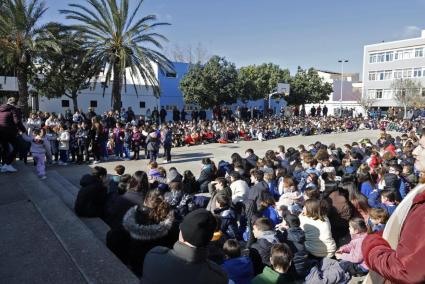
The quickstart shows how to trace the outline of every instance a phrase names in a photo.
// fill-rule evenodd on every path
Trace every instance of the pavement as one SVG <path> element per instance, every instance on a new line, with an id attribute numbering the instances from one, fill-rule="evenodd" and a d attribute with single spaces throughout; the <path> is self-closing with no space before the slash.
<path id="1" fill-rule="evenodd" d="M 201 170 L 201 159 L 206 157 L 211 158 L 217 165 L 220 160 L 229 161 L 232 153 L 239 153 L 242 157 L 246 149 L 252 148 L 259 157 L 263 156 L 267 150 L 277 150 L 277 146 L 282 145 L 286 147 L 296 147 L 301 144 L 308 145 L 319 141 L 325 144 L 335 143 L 338 146 L 368 138 L 375 142 L 378 139 L 380 130 L 364 130 L 356 132 L 348 132 L 332 134 L 309 136 L 295 136 L 276 139 L 261 142 L 259 141 L 242 141 L 238 143 L 226 144 L 218 144 L 218 143 L 185 147 L 172 148 L 172 163 L 164 163 L 162 157 L 157 160 L 160 166 L 168 170 L 171 167 L 176 167 L 180 173 L 186 170 L 191 170 L 197 177 Z M 100 166 L 105 167 L 110 174 L 114 174 L 114 167 L 120 164 L 126 166 L 126 172 L 131 174 L 138 170 L 147 171 L 148 160 L 144 159 L 136 161 L 111 161 L 98 164 Z M 72 165 L 62 167 L 54 166 L 55 170 L 63 175 L 74 184 L 77 186 L 82 175 L 88 173 L 93 165 L 86 165 L 82 166 Z M 162 156 L 162 148 L 160 153 Z"/>

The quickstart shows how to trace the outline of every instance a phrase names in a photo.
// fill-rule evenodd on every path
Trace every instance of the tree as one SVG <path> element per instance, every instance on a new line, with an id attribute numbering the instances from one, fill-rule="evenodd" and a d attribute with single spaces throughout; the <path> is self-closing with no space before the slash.
<path id="1" fill-rule="evenodd" d="M 369 110 L 373 105 L 376 101 L 376 99 L 372 97 L 368 94 L 364 94 L 358 99 L 357 103 L 364 109 L 367 114 Z"/>
<path id="2" fill-rule="evenodd" d="M 163 49 L 161 42 L 167 40 L 164 36 L 156 32 L 155 28 L 170 24 L 162 22 L 156 22 L 157 17 L 153 14 L 138 19 L 139 13 L 143 0 L 135 1 L 135 7 L 133 11 L 129 11 L 129 0 L 86 0 L 87 5 L 79 4 L 69 4 L 70 9 L 60 11 L 68 18 L 79 23 L 71 26 L 71 28 L 84 36 L 84 46 L 95 65 L 105 67 L 105 87 L 112 80 L 112 105 L 114 110 L 119 110 L 121 106 L 121 91 L 126 78 L 127 70 L 134 85 L 136 78 L 143 82 L 146 86 L 151 85 L 155 95 L 160 96 L 159 83 L 155 71 L 154 64 L 157 64 L 160 70 L 173 71 L 173 65 L 160 51 L 147 47 L 152 46 L 159 50 Z"/>
<path id="3" fill-rule="evenodd" d="M 290 84 L 291 86 L 291 90 L 290 94 L 287 98 L 288 104 L 297 105 L 302 105 L 312 103 L 319 103 L 328 100 L 329 96 L 333 91 L 333 86 L 329 83 L 325 83 L 316 70 L 312 68 L 304 70 L 299 66 L 297 72 L 291 80 Z"/>
<path id="4" fill-rule="evenodd" d="M 47 29 L 47 25 L 38 26 L 44 13 L 47 9 L 44 2 L 37 0 L 2 0 L 0 3 L 0 48 L 6 65 L 16 73 L 18 84 L 19 104 L 24 114 L 28 114 L 28 99 L 29 95 L 28 88 L 28 81 L 32 74 L 32 67 L 36 58 L 51 49 L 58 49 L 54 39 L 49 33 Z"/>
<path id="5" fill-rule="evenodd" d="M 401 105 L 403 106 L 404 110 L 404 115 L 406 118 L 407 112 L 407 107 L 423 106 L 424 102 L 424 98 L 421 95 L 421 89 L 422 87 L 420 82 L 415 80 L 410 79 L 406 79 L 400 78 L 402 79 L 396 79 L 392 82 L 391 87 L 393 91 L 395 100 Z"/>
<path id="6" fill-rule="evenodd" d="M 37 94 L 50 98 L 56 98 L 64 95 L 72 99 L 74 111 L 78 110 L 78 91 L 89 88 L 91 79 L 96 77 L 98 68 L 82 47 L 84 43 L 84 39 L 60 26 L 50 26 L 50 30 L 57 40 L 60 47 L 60 52 L 48 52 L 40 59 L 36 67 L 37 74 L 30 80 Z"/>
<path id="7" fill-rule="evenodd" d="M 276 88 L 278 83 L 285 83 L 289 82 L 290 78 L 290 73 L 288 69 L 282 69 L 277 65 L 271 63 L 259 65 L 252 65 L 245 67 L 240 68 L 239 73 L 240 92 L 242 100 L 253 100 L 264 99 L 268 98 L 268 95 L 273 92 Z"/>
<path id="8" fill-rule="evenodd" d="M 186 103 L 198 104 L 201 108 L 211 108 L 215 106 L 234 103 L 238 97 L 238 88 L 237 71 L 235 65 L 229 62 L 223 58 L 218 56 L 214 56 L 203 66 L 199 63 L 192 66 L 180 83 L 180 88 L 184 95 L 184 99 Z"/>

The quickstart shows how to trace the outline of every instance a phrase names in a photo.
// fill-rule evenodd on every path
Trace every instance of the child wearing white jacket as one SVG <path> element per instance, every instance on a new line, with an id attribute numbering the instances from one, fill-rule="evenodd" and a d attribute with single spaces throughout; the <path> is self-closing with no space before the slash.
<path id="1" fill-rule="evenodd" d="M 58 164 L 61 165 L 67 165 L 68 155 L 69 147 L 70 135 L 66 127 L 67 126 L 61 125 L 59 131 L 58 142 L 59 140 L 59 150 L 60 160 Z"/>

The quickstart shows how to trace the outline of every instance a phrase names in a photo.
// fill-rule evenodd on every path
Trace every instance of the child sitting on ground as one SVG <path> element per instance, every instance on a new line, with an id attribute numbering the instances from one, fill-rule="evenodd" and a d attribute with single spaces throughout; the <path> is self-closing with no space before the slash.
<path id="1" fill-rule="evenodd" d="M 223 269 L 227 274 L 230 280 L 231 280 L 236 284 L 248 284 L 254 276 L 253 266 L 252 262 L 250 258 L 245 256 L 241 256 L 241 249 L 240 245 L 238 241 L 234 239 L 229 239 L 224 243 L 223 247 L 223 251 L 225 255 L 225 260 L 222 266 Z"/>
<path id="2" fill-rule="evenodd" d="M 265 265 L 263 272 L 252 280 L 251 284 L 261 284 L 294 283 L 292 277 L 287 273 L 291 265 L 293 255 L 288 245 L 284 244 L 274 244 L 271 249 L 271 254 L 270 259 L 271 267 Z"/>
<path id="3" fill-rule="evenodd" d="M 115 173 L 116 174 L 112 176 L 112 181 L 118 184 L 119 183 L 122 176 L 125 172 L 125 167 L 122 165 L 117 165 L 114 169 Z"/>
<path id="4" fill-rule="evenodd" d="M 369 199 L 368 202 L 371 207 L 376 208 L 382 208 L 386 210 L 389 216 L 393 215 L 392 214 L 395 210 L 397 205 L 396 202 L 396 196 L 393 190 L 382 190 L 379 194 L 376 189 L 369 195 Z M 378 200 L 380 197 L 380 203 Z"/>
<path id="5" fill-rule="evenodd" d="M 239 235 L 239 231 L 237 221 L 237 215 L 236 211 L 232 208 L 232 204 L 231 199 L 228 195 L 219 194 L 215 200 L 216 204 L 216 208 L 214 210 L 214 214 L 218 215 L 221 220 L 221 224 L 220 229 L 223 233 L 227 239 L 241 239 Z"/>
<path id="6" fill-rule="evenodd" d="M 335 255 L 337 259 L 342 260 L 340 264 L 343 269 L 348 272 L 353 276 L 363 276 L 368 273 L 368 269 L 364 261 L 363 254 L 361 249 L 363 241 L 367 235 L 367 227 L 363 218 L 354 218 L 349 221 L 349 227 L 351 238 L 350 243 L 339 248 Z"/>
<path id="7" fill-rule="evenodd" d="M 46 179 L 45 161 L 46 157 L 51 157 L 50 145 L 47 137 L 41 135 L 41 130 L 37 129 L 33 131 L 33 136 L 24 135 L 22 136 L 24 140 L 31 143 L 30 151 L 36 164 L 38 176 L 42 179 Z"/>
<path id="8" fill-rule="evenodd" d="M 381 208 L 372 208 L 369 213 L 369 219 L 368 223 L 370 232 L 378 232 L 384 230 L 386 224 L 389 218 L 389 214 L 388 213 L 385 209 Z"/>

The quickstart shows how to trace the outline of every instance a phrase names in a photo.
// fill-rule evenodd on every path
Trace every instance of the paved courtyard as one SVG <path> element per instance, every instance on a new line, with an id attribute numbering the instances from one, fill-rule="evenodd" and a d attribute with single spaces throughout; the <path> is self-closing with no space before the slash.
<path id="1" fill-rule="evenodd" d="M 221 160 L 229 160 L 232 153 L 236 152 L 242 155 L 246 149 L 252 148 L 258 156 L 264 155 L 267 150 L 271 149 L 275 150 L 279 144 L 288 147 L 295 147 L 301 144 L 307 145 L 319 141 L 325 144 L 334 143 L 339 146 L 366 138 L 370 138 L 372 141 L 376 141 L 380 132 L 376 130 L 364 130 L 364 131 L 323 135 L 309 136 L 297 136 L 275 139 L 263 142 L 255 141 L 245 141 L 233 144 L 211 144 L 188 147 L 172 148 L 172 163 L 164 164 L 162 158 L 158 159 L 159 164 L 168 170 L 171 167 L 175 167 L 181 172 L 188 169 L 198 176 L 201 170 L 201 159 L 206 157 L 210 158 L 217 163 Z M 99 164 L 107 169 L 108 173 L 112 173 L 115 166 L 122 163 L 126 168 L 126 173 L 133 173 L 137 170 L 147 170 L 148 160 L 140 160 L 138 161 L 112 161 Z M 73 166 L 55 168 L 62 174 L 75 184 L 77 184 L 81 175 L 89 171 L 87 166 Z"/>

